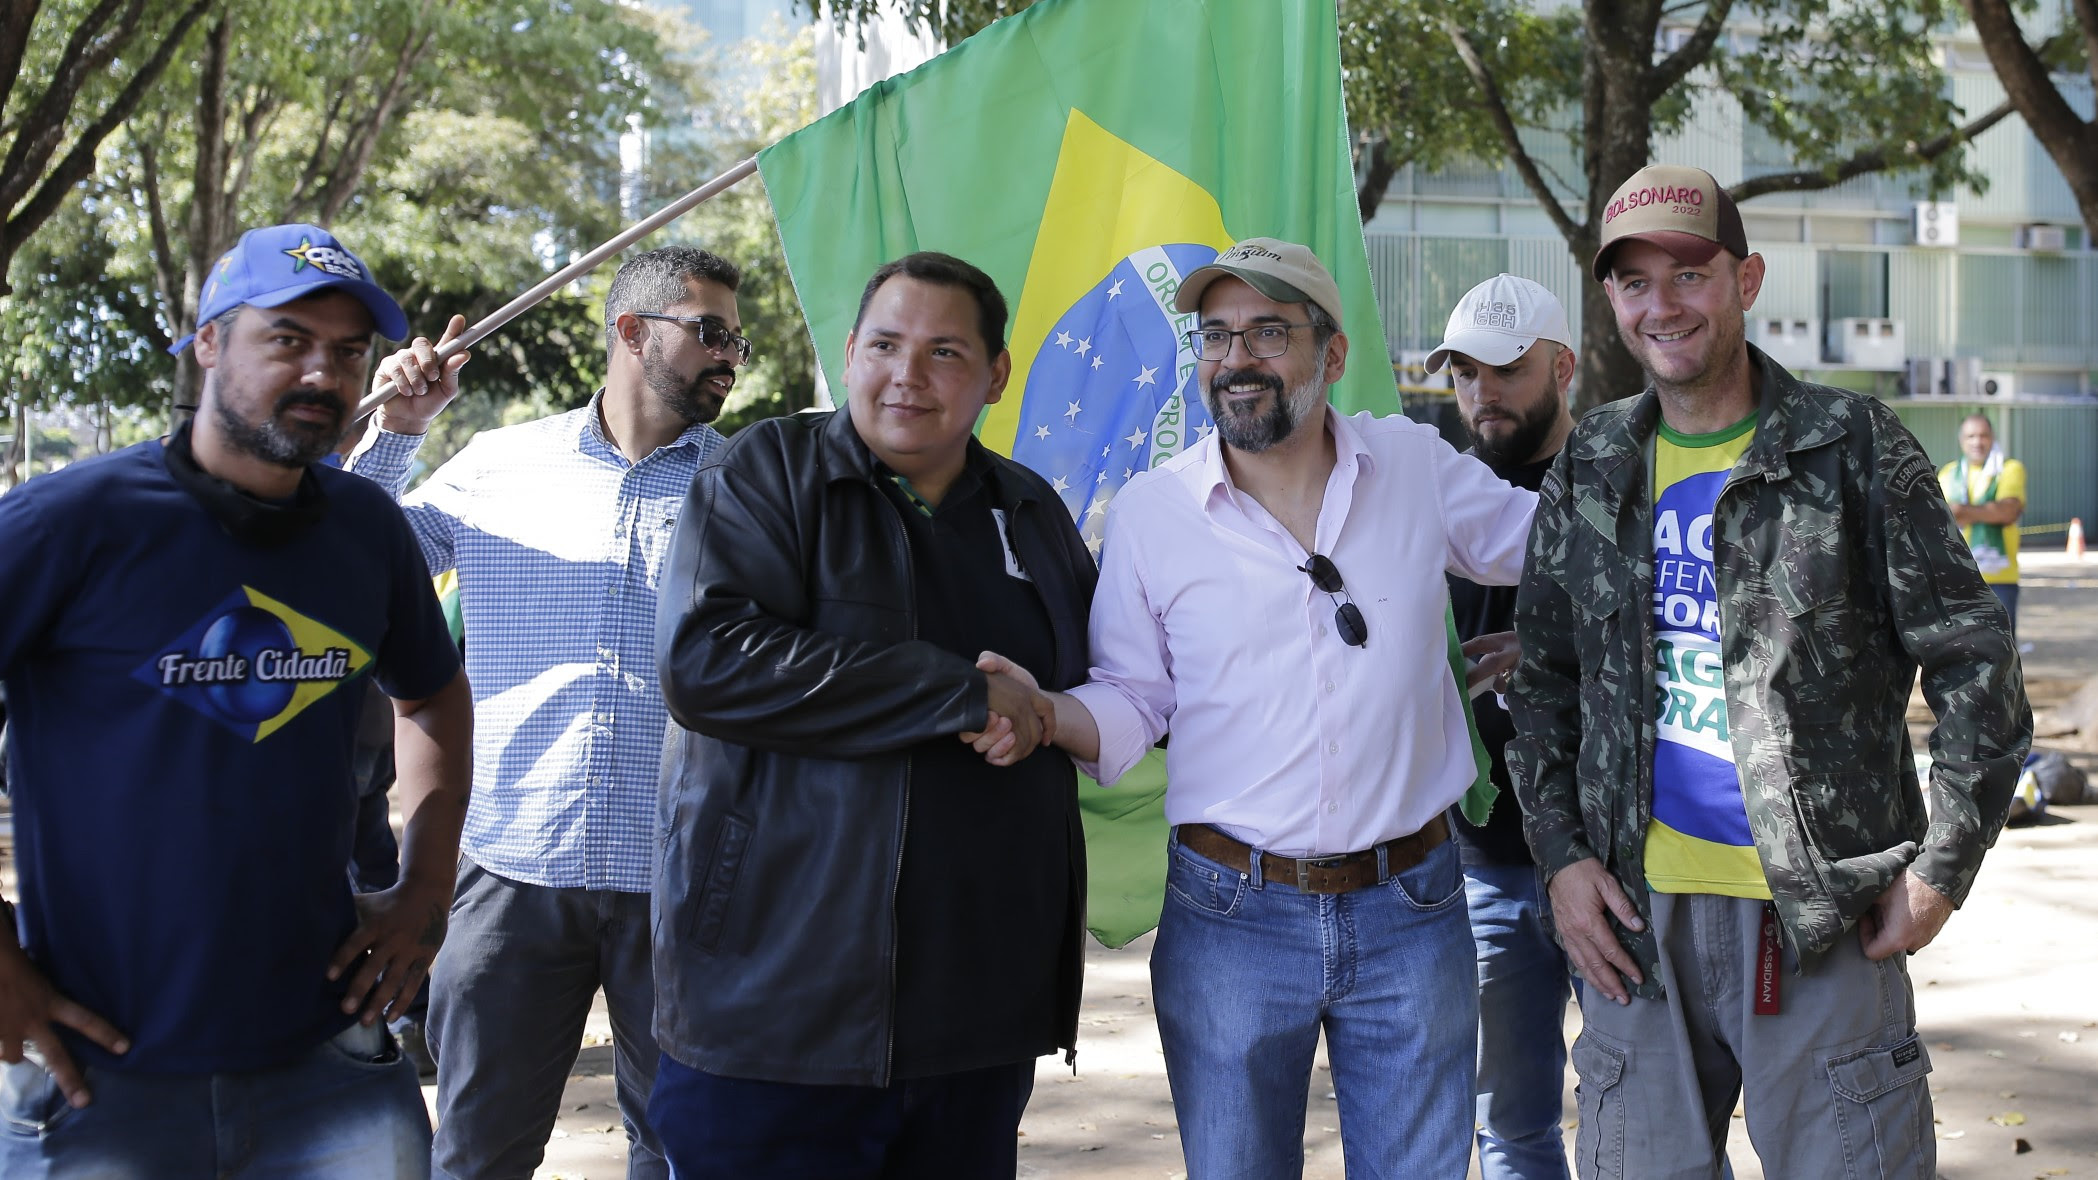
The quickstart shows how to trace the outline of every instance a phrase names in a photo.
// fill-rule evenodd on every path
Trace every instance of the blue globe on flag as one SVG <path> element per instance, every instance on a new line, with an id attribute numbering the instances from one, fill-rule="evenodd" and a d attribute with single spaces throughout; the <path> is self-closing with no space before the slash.
<path id="1" fill-rule="evenodd" d="M 1132 476 L 1171 459 L 1215 429 L 1197 386 L 1195 359 L 1183 333 L 1195 326 L 1195 315 L 1176 312 L 1171 304 L 1184 275 L 1215 260 L 1217 250 L 1200 244 L 1171 244 L 1144 249 L 1125 258 L 1060 317 L 1036 353 L 1026 380 L 1013 457 L 1050 480 L 1096 556 L 1102 546 L 1107 505 Z"/>

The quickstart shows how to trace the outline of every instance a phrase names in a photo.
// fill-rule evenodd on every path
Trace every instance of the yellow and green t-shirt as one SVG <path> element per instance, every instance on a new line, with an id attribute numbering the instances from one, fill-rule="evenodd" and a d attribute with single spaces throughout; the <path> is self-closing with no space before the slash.
<path id="1" fill-rule="evenodd" d="M 1756 419 L 1753 414 L 1731 427 L 1707 434 L 1685 435 L 1662 425 L 1654 445 L 1654 615 L 1657 730 L 1652 779 L 1653 812 L 1646 839 L 1645 868 L 1649 886 L 1656 892 L 1713 894 L 1764 899 L 1771 897 L 1751 835 L 1729 735 L 1713 559 L 1713 518 L 1718 497 L 1731 469 L 1753 441 Z"/>
<path id="2" fill-rule="evenodd" d="M 1946 465 L 1939 472 L 1940 485 L 1949 502 L 1978 505 L 1999 500 L 2026 500 L 2027 476 L 2025 465 L 2016 459 L 2003 459 L 2000 464 L 1971 465 L 1960 459 Z M 2017 585 L 2019 578 L 2020 529 L 2016 523 L 1998 526 L 1975 524 L 1964 526 L 1963 532 L 1986 583 Z M 1964 470 L 1966 486 L 1961 489 L 1959 475 Z"/>

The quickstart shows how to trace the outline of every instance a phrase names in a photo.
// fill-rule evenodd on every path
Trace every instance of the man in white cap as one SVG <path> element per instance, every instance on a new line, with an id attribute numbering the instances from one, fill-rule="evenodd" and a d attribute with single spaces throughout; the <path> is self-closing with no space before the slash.
<path id="1" fill-rule="evenodd" d="M 1453 811 L 1453 827 L 1465 871 L 1468 908 L 1477 957 L 1480 1011 L 1476 1117 L 1479 1161 L 1483 1180 L 1535 1180 L 1568 1176 L 1560 1119 L 1566 1055 L 1562 1024 L 1571 981 L 1565 956 L 1552 938 L 1534 861 L 1523 838 L 1520 811 L 1512 794 L 1504 750 L 1516 734 L 1497 692 L 1473 700 L 1476 729 L 1491 761 L 1492 780 L 1502 792 L 1483 825 Z M 1564 306 L 1548 289 L 1530 279 L 1503 273 L 1474 286 L 1452 311 L 1443 341 L 1427 359 L 1428 372 L 1449 369 L 1473 453 L 1505 481 L 1533 491 L 1539 487 L 1574 426 L 1566 395 L 1578 364 Z M 1515 588 L 1484 586 L 1453 573 L 1448 578 L 1453 618 L 1468 655 L 1486 656 L 1513 641 Z"/>
<path id="2" fill-rule="evenodd" d="M 1426 426 L 1402 418 L 1342 417 L 1325 403 L 1349 358 L 1338 287 L 1307 247 L 1260 237 L 1239 243 L 1183 280 L 1174 306 L 1196 317 L 1188 341 L 1217 431 L 1176 458 L 1130 480 L 1111 508 L 1100 584 L 1091 609 L 1092 682 L 1058 695 L 1055 737 L 1099 781 L 1112 784 L 1170 729 L 1168 892 L 1151 964 L 1156 1009 L 1189 1174 L 1206 1178 L 1298 1175 L 1307 1092 L 1320 1031 L 1326 1036 L 1347 1167 L 1352 1175 L 1461 1176 L 1469 1156 L 1477 1006 L 1461 867 L 1444 814 L 1481 779 L 1442 571 L 1501 585 L 1516 581 L 1535 496 L 1501 482 Z"/>
<path id="3" fill-rule="evenodd" d="M 1585 415 L 1543 485 L 1516 614 L 1523 654 L 1510 699 L 1518 733 L 1508 758 L 1561 943 L 1582 978 L 1583 1029 L 1570 1054 L 1581 1082 L 1577 1157 L 1583 1177 L 1712 1177 L 1720 1173 L 1736 1098 L 1767 1176 L 1934 1176 L 1928 1053 L 1918 1036 L 1905 955 L 1928 945 L 1968 890 L 2005 819 L 2032 727 L 2004 610 L 1982 581 L 1920 446 L 1879 399 L 1799 381 L 1743 338 L 1765 272 L 1724 189 L 1700 169 L 1653 165 L 1632 175 L 1605 206 L 1594 275 L 1606 285 L 1621 337 L 1649 375 L 1648 390 Z M 1905 721 L 1917 670 L 1934 714 L 1927 810 Z"/>

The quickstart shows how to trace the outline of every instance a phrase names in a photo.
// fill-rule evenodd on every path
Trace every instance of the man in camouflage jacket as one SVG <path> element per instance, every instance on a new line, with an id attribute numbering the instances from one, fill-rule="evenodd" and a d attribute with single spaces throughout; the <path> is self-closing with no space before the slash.
<path id="1" fill-rule="evenodd" d="M 1653 167 L 1635 174 L 1609 206 L 1595 273 L 1608 282 L 1621 333 L 1653 382 L 1645 392 L 1586 415 L 1543 484 L 1516 614 L 1524 652 L 1510 703 L 1519 736 L 1508 751 L 1529 842 L 1549 885 L 1562 943 L 1586 980 L 1583 1034 L 1572 1055 L 1582 1081 L 1577 1159 L 1582 1175 L 1712 1176 L 1721 1165 L 1734 1096 L 1745 1086 L 1748 1131 L 1771 1176 L 1837 1175 L 1859 1159 L 1898 1175 L 1934 1175 L 1926 1070 L 1901 952 L 1925 946 L 1966 893 L 2002 825 L 2032 728 L 2008 622 L 1956 531 L 1927 457 L 1878 399 L 1799 381 L 1741 338 L 1741 318 L 1760 286 L 1764 260 L 1748 253 L 1729 197 L 1701 170 Z M 1744 866 L 1749 879 L 1707 886 L 1653 866 L 1660 840 L 1725 826 L 1681 811 L 1657 815 L 1657 790 L 1685 759 L 1662 748 L 1694 711 L 1695 684 L 1707 685 L 1703 716 L 1720 740 L 1697 754 L 1739 785 L 1742 848 L 1700 843 Z M 1674 540 L 1666 450 L 1709 446 L 1731 422 L 1739 456 L 1704 473 L 1716 495 L 1682 534 L 1703 561 L 1704 609 L 1666 617 L 1671 562 L 1656 544 Z M 1919 785 L 1904 715 L 1919 666 L 1933 713 L 1929 809 Z M 1713 642 L 1696 665 L 1655 632 L 1701 617 Z"/>

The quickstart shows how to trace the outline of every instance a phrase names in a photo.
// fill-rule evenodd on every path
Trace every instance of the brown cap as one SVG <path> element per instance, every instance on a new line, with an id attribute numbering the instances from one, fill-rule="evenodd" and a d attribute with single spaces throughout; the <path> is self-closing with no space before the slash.
<path id="1" fill-rule="evenodd" d="M 1173 303 L 1178 312 L 1198 312 L 1202 294 L 1213 281 L 1226 276 L 1239 278 L 1270 299 L 1285 303 L 1313 302 L 1323 309 L 1338 326 L 1343 322 L 1341 302 L 1336 282 L 1307 246 L 1258 236 L 1241 241 L 1220 254 L 1214 263 L 1198 268 L 1183 279 Z"/>
<path id="2" fill-rule="evenodd" d="M 1749 254 L 1741 218 L 1733 200 L 1710 174 L 1696 167 L 1652 164 L 1634 173 L 1616 190 L 1603 212 L 1600 245 L 1592 264 L 1592 275 L 1599 281 L 1608 277 L 1610 255 L 1617 244 L 1633 239 L 1651 242 L 1687 265 L 1702 265 L 1723 249 L 1741 259 Z"/>

